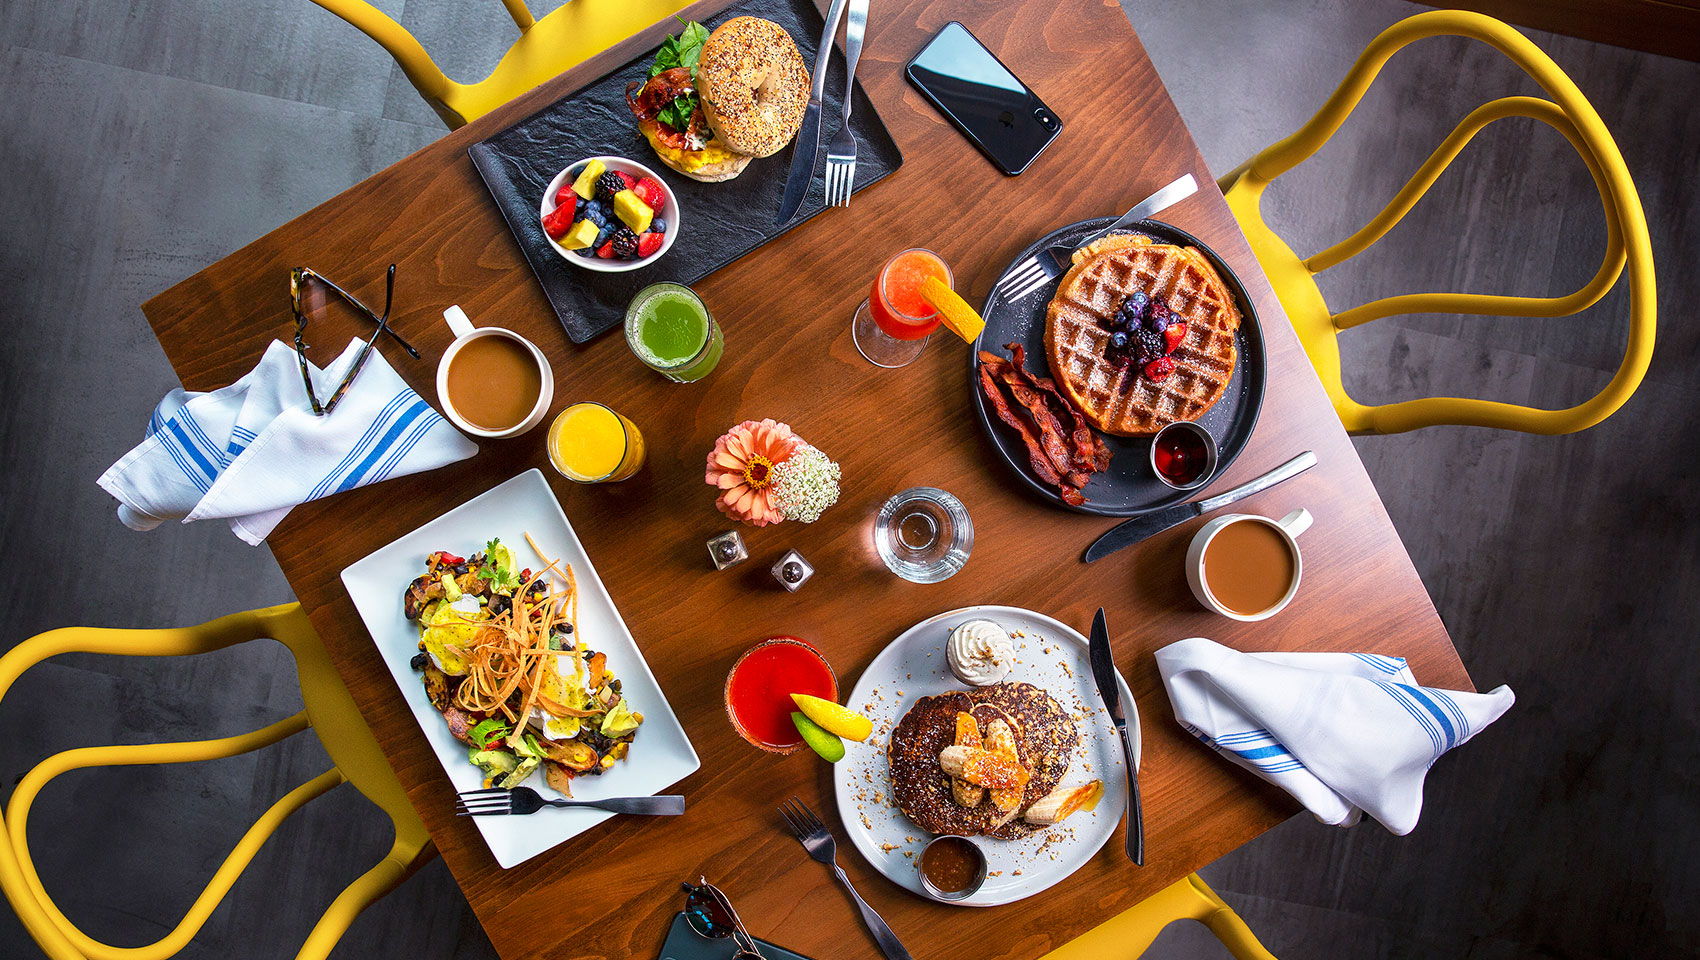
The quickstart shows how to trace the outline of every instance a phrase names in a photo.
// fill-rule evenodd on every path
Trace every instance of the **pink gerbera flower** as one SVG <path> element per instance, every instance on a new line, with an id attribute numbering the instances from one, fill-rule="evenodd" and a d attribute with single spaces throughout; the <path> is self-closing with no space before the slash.
<path id="1" fill-rule="evenodd" d="M 759 526 L 783 521 L 783 513 L 771 503 L 773 468 L 788 459 L 801 444 L 788 425 L 768 418 L 761 421 L 744 421 L 719 438 L 707 459 L 706 482 L 721 491 L 716 505 L 722 513 L 733 519 Z"/>

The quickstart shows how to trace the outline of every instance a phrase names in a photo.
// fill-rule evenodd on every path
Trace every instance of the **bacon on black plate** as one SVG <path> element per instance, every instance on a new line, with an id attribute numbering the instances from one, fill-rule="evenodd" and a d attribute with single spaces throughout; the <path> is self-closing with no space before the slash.
<path id="1" fill-rule="evenodd" d="M 978 353 L 980 386 L 1001 421 L 1015 431 L 1026 447 L 1032 469 L 1042 482 L 1057 487 L 1059 498 L 1076 507 L 1087 502 L 1081 490 L 1089 482 L 1091 474 L 1108 468 L 1109 450 L 1100 437 L 1088 427 L 1082 414 L 1064 397 L 1049 378 L 1037 376 L 1026 369 L 1024 349 L 1018 344 L 1007 344 L 1012 357 L 1007 359 L 985 351 Z M 1026 416 L 1014 412 L 998 384 L 1002 384 Z M 1065 425 L 1059 412 L 1067 417 L 1072 429 Z"/>

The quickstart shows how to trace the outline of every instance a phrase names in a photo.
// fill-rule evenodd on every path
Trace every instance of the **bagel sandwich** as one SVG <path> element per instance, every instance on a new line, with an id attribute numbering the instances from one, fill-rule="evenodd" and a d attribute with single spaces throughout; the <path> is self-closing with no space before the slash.
<path id="1" fill-rule="evenodd" d="M 704 182 L 719 182 L 737 177 L 752 158 L 733 151 L 715 137 L 707 122 L 696 89 L 695 76 L 703 45 L 710 33 L 699 23 L 687 22 L 678 37 L 670 36 L 661 46 L 645 80 L 629 83 L 626 92 L 627 105 L 638 121 L 639 130 L 664 165 L 685 176 Z"/>
<path id="2" fill-rule="evenodd" d="M 776 23 L 759 17 L 737 16 L 720 25 L 702 43 L 695 78 L 699 100 L 707 122 L 715 137 L 735 152 L 761 157 L 771 156 L 790 142 L 799 131 L 810 96 L 810 76 L 793 38 Z"/>

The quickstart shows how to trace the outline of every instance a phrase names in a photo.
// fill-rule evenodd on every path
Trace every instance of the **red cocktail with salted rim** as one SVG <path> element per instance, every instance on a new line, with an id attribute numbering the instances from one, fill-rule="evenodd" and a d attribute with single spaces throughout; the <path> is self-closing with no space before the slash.
<path id="1" fill-rule="evenodd" d="M 836 678 L 829 664 L 811 645 L 799 638 L 783 635 L 768 638 L 745 652 L 732 667 L 725 686 L 725 705 L 730 721 L 739 734 L 753 745 L 765 751 L 782 755 L 791 753 L 804 744 L 790 716 L 797 708 L 790 696 L 795 692 L 837 702 Z"/>

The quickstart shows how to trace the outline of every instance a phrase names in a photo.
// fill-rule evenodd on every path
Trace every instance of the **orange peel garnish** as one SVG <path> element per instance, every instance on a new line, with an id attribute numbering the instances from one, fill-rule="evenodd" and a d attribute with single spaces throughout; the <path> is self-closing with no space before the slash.
<path id="1" fill-rule="evenodd" d="M 974 343 L 985 326 L 985 322 L 978 312 L 950 287 L 936 277 L 926 277 L 920 288 L 920 293 L 937 311 L 942 324 L 967 343 Z"/>

